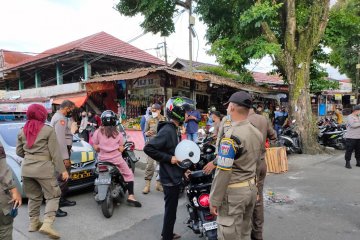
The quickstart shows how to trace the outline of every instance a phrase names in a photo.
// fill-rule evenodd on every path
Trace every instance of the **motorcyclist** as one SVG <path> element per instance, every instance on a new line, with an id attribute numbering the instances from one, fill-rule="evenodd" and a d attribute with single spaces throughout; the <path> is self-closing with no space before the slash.
<path id="1" fill-rule="evenodd" d="M 178 198 L 182 181 L 184 170 L 178 166 L 179 161 L 175 156 L 175 149 L 179 141 L 178 131 L 178 127 L 182 125 L 185 119 L 185 112 L 190 109 L 194 109 L 195 105 L 193 101 L 185 97 L 171 97 L 166 104 L 166 114 L 169 121 L 160 122 L 158 126 L 158 132 L 156 136 L 150 140 L 144 148 L 146 154 L 160 163 L 160 180 L 163 186 L 165 205 L 165 210 L 162 233 L 162 240 L 168 240 L 177 239 L 181 237 L 173 232 L 176 219 L 176 215 L 178 203 Z"/>
<path id="2" fill-rule="evenodd" d="M 123 158 L 122 157 L 122 153 L 124 150 L 124 142 L 123 135 L 118 131 L 116 126 L 117 118 L 116 114 L 110 110 L 105 110 L 101 116 L 102 126 L 94 132 L 93 137 L 94 149 L 99 153 L 98 158 L 100 161 L 109 162 L 117 166 L 125 181 L 127 185 L 128 195 L 127 203 L 132 206 L 137 207 L 142 207 L 141 203 L 136 200 L 134 194 L 134 175 Z"/>

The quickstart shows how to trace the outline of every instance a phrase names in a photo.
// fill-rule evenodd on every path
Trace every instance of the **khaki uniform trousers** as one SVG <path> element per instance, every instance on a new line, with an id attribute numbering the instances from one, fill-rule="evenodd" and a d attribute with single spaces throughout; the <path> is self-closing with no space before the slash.
<path id="1" fill-rule="evenodd" d="M 59 201 L 61 193 L 58 183 L 55 177 L 53 178 L 42 179 L 36 178 L 23 177 L 23 185 L 25 193 L 28 198 L 28 209 L 29 217 L 40 217 L 40 208 L 44 197 L 46 200 L 46 204 L 44 214 L 44 218 L 49 217 L 54 217 L 59 206 Z"/>
<path id="2" fill-rule="evenodd" d="M 0 208 L 0 239 L 3 240 L 12 240 L 13 222 L 13 218 L 10 216 L 9 215 L 5 216 L 2 210 Z"/>
<path id="3" fill-rule="evenodd" d="M 158 163 L 153 159 L 148 156 L 147 158 L 147 162 L 145 170 L 145 180 L 147 180 L 151 181 L 155 171 L 155 168 Z"/>
<path id="4" fill-rule="evenodd" d="M 267 171 L 267 166 L 265 160 L 263 159 L 260 164 L 257 171 L 257 183 L 259 199 L 256 203 L 255 205 L 253 214 L 252 219 L 252 226 L 251 239 L 254 240 L 262 240 L 263 238 L 263 234 L 264 214 L 263 193 L 263 189 L 266 175 Z"/>
<path id="5" fill-rule="evenodd" d="M 232 188 L 228 188 L 225 197 L 224 201 L 218 210 L 218 214 L 219 214 L 217 218 L 218 228 L 217 232 L 218 236 L 218 240 L 250 240 L 251 228 L 251 220 L 255 203 L 256 202 L 257 188 L 254 184 L 250 184 L 250 186 L 244 187 Z"/>

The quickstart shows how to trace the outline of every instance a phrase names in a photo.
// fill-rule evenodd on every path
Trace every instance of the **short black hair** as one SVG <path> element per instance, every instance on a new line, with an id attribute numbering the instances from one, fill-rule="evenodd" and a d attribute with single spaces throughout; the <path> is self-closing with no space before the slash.
<path id="1" fill-rule="evenodd" d="M 60 105 L 60 109 L 64 109 L 68 107 L 69 108 L 75 107 L 75 103 L 69 100 L 64 100 Z"/>
<path id="2" fill-rule="evenodd" d="M 218 111 L 214 111 L 211 113 L 220 118 L 221 118 L 221 113 Z"/>

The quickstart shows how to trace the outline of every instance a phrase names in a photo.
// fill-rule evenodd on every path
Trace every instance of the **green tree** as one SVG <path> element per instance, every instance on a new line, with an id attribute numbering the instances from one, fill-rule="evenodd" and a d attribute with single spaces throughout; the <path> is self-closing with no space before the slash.
<path id="1" fill-rule="evenodd" d="M 290 106 L 290 113 L 297 121 L 304 145 L 305 152 L 313 153 L 318 151 L 316 140 L 316 128 L 311 110 L 310 99 L 310 68 L 313 58 L 314 50 L 317 49 L 322 38 L 328 22 L 330 5 L 329 0 L 206 0 L 197 0 L 195 6 L 195 11 L 205 23 L 208 28 L 206 37 L 212 45 L 211 52 L 216 55 L 218 62 L 232 70 L 244 69 L 251 59 L 258 59 L 270 54 L 277 69 L 289 84 Z M 129 16 L 133 16 L 138 13 L 144 15 L 145 19 L 141 26 L 147 31 L 168 35 L 174 31 L 173 15 L 177 10 L 177 6 L 188 8 L 191 1 L 161 0 L 120 0 L 117 7 L 120 13 Z"/>
<path id="2" fill-rule="evenodd" d="M 339 0 L 335 6 L 331 10 L 328 26 L 325 33 L 324 42 L 327 46 L 331 47 L 332 51 L 329 55 L 328 61 L 334 66 L 338 67 L 341 73 L 345 73 L 350 79 L 355 80 L 356 72 L 356 65 L 358 62 L 358 56 L 360 52 L 360 0 Z"/>

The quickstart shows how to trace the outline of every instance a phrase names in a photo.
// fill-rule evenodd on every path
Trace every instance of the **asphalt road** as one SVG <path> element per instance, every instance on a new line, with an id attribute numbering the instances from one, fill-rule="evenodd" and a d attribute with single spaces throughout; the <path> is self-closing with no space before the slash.
<path id="1" fill-rule="evenodd" d="M 343 152 L 336 152 L 336 156 L 326 155 L 309 156 L 305 155 L 292 155 L 289 160 L 289 172 L 284 174 L 270 175 L 266 178 L 265 194 L 266 202 L 264 239 L 269 240 L 356 240 L 360 238 L 360 188 L 358 184 L 360 180 L 360 168 L 355 167 L 353 161 L 353 170 L 344 169 Z M 155 240 L 160 238 L 163 214 L 163 194 L 153 190 L 148 196 L 141 193 L 143 185 L 143 170 L 136 169 L 135 191 L 138 199 L 144 205 L 140 209 L 131 207 L 124 204 L 117 207 L 112 218 L 107 219 L 102 215 L 100 206 L 94 201 L 92 191 L 86 191 L 74 194 L 69 198 L 78 202 L 77 206 L 69 208 L 63 208 L 70 214 L 66 218 L 56 218 L 55 227 L 61 234 L 62 239 L 75 240 L 79 239 L 100 240 Z M 27 206 L 25 203 L 21 208 L 14 224 L 14 240 L 35 239 L 48 239 L 41 234 L 27 232 Z M 183 196 L 179 202 L 178 215 L 175 232 L 181 234 L 183 240 L 199 239 L 184 223 L 186 219 L 185 199 Z"/>

